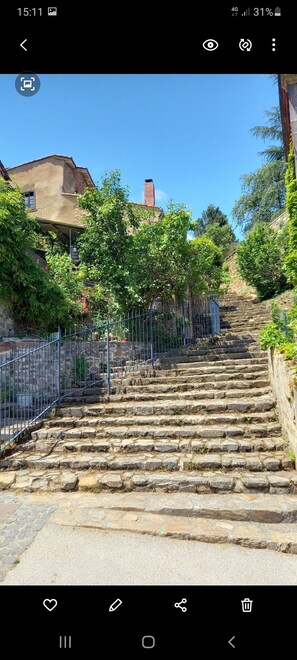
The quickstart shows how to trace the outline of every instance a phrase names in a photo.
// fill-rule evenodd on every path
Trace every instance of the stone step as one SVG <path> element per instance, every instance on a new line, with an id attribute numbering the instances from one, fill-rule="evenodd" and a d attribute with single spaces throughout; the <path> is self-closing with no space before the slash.
<path id="1" fill-rule="evenodd" d="M 200 347 L 200 348 L 195 345 L 185 348 L 179 350 L 177 354 L 191 357 L 197 355 L 205 354 L 207 352 L 211 353 L 212 352 L 239 352 L 247 350 L 252 350 L 256 349 L 259 350 L 259 346 L 256 340 L 240 340 L 218 341 L 206 344 Z"/>
<path id="2" fill-rule="evenodd" d="M 259 381 L 260 385 L 255 384 L 254 388 L 248 389 L 248 382 L 244 381 L 243 384 L 239 383 L 239 389 L 230 389 L 230 382 L 225 383 L 226 387 L 222 386 L 219 388 L 215 387 L 215 383 L 212 385 L 213 389 L 207 390 L 201 386 L 187 385 L 137 386 L 122 388 L 118 388 L 118 393 L 112 393 L 111 401 L 168 401 L 175 399 L 182 401 L 186 399 L 193 400 L 197 400 L 206 398 L 210 399 L 231 398 L 241 398 L 246 396 L 247 389 L 249 397 L 254 397 L 266 395 L 271 395 L 272 391 L 268 381 L 264 382 Z M 86 396 L 80 397 L 73 397 L 68 401 L 68 405 L 75 406 L 80 403 L 84 405 L 89 403 L 108 402 L 109 400 L 107 395 L 104 397 L 90 397 Z M 66 401 L 63 405 L 67 405 Z"/>
<path id="3" fill-rule="evenodd" d="M 235 309 L 232 305 L 228 307 L 220 306 L 220 315 L 224 316 L 227 315 L 231 315 L 238 316 L 243 318 L 247 317 L 250 318 L 256 316 L 260 316 L 258 315 L 265 317 L 270 315 L 269 310 L 265 309 L 265 308 L 253 305 L 253 306 L 244 305 L 236 306 Z"/>
<path id="4" fill-rule="evenodd" d="M 187 385 L 191 388 L 195 389 L 200 388 L 203 383 L 210 383 L 215 387 L 231 387 L 235 387 L 234 381 L 238 382 L 237 388 L 242 386 L 239 383 L 244 387 L 248 387 L 253 384 L 262 383 L 266 385 L 268 381 L 268 371 L 263 371 L 263 365 L 249 367 L 245 365 L 238 365 L 235 371 L 229 368 L 217 367 L 201 369 L 199 373 L 193 372 L 184 374 L 179 371 L 173 376 L 171 376 L 171 371 L 160 370 L 155 376 L 149 377 L 144 377 L 134 374 L 129 377 L 126 376 L 122 379 L 114 379 L 112 383 L 114 387 L 126 387 L 137 388 L 143 386 L 152 386 L 156 387 L 164 385 L 170 386 Z"/>
<path id="5" fill-rule="evenodd" d="M 268 494 L 259 494 L 247 495 L 233 493 L 218 497 L 217 495 L 189 494 L 180 493 L 173 496 L 161 492 L 146 495 L 145 497 L 126 494 L 116 506 L 110 494 L 103 495 L 103 506 L 113 508 L 118 511 L 152 513 L 165 516 L 176 516 L 184 518 L 191 518 L 190 523 L 195 519 L 207 518 L 205 519 L 269 523 L 284 523 L 291 524 L 297 522 L 297 499 L 295 495 L 280 495 L 276 498 Z"/>
<path id="6" fill-rule="evenodd" d="M 209 338 L 199 343 L 190 344 L 185 347 L 181 347 L 177 352 L 182 353 L 190 353 L 198 351 L 202 348 L 212 349 L 218 347 L 223 348 L 227 348 L 237 346 L 247 346 L 245 345 L 257 346 L 257 342 L 254 337 L 240 338 L 236 337 L 228 339 L 226 338 L 220 338 L 220 335 L 210 338 Z"/>
<path id="7" fill-rule="evenodd" d="M 64 417 L 64 426 L 70 424 L 99 427 L 113 424 L 117 426 L 128 425 L 167 425 L 169 420 L 171 425 L 182 427 L 187 424 L 192 425 L 235 424 L 239 423 L 244 424 L 273 421 L 277 420 L 277 413 L 272 400 L 258 404 L 261 409 L 263 405 L 265 410 L 257 410 L 255 401 L 251 402 L 251 410 L 246 411 L 246 402 L 223 402 L 217 401 L 206 401 L 206 408 L 198 411 L 201 402 L 191 404 L 192 408 L 185 414 L 181 414 L 178 405 L 175 412 L 169 412 L 167 407 L 158 413 L 154 412 L 159 406 L 135 406 L 134 404 L 123 406 L 123 411 L 115 413 L 115 408 L 119 409 L 120 405 L 111 407 L 92 404 L 84 407 L 63 408 L 60 410 L 61 418 L 57 417 L 53 420 L 46 421 L 45 424 L 51 425 L 53 422 L 62 426 Z M 107 415 L 103 412 L 106 408 L 110 411 Z M 195 405 L 197 412 L 192 412 Z"/>
<path id="8" fill-rule="evenodd" d="M 281 470 L 293 470 L 293 463 L 283 451 L 273 453 L 264 451 L 260 453 L 254 451 L 252 456 L 240 452 L 231 455 L 228 453 L 189 454 L 185 457 L 177 452 L 160 452 L 152 457 L 151 452 L 143 453 L 137 453 L 127 452 L 123 453 L 105 452 L 103 457 L 102 452 L 97 455 L 91 452 L 67 453 L 54 453 L 44 458 L 40 455 L 27 456 L 19 457 L 18 461 L 8 458 L 6 462 L 7 468 L 13 467 L 21 469 L 39 469 L 102 470 L 113 470 L 126 471 L 130 470 L 151 471 L 193 471 L 218 470 L 224 473 L 236 470 L 238 473 L 242 471 L 249 472 L 277 472 Z"/>
<path id="9" fill-rule="evenodd" d="M 170 356 L 163 359 L 162 364 L 169 364 L 178 369 L 180 364 L 189 368 L 193 366 L 198 365 L 203 362 L 211 363 L 214 362 L 224 363 L 236 360 L 250 360 L 256 362 L 263 359 L 267 362 L 268 358 L 266 352 L 261 350 L 245 351 L 238 353 L 232 353 L 224 350 L 224 353 L 210 353 L 206 350 L 204 354 L 191 356 L 187 357 L 183 355 L 181 356 Z"/>
<path id="10" fill-rule="evenodd" d="M 222 329 L 220 333 L 220 337 L 222 341 L 225 340 L 231 341 L 230 340 L 248 341 L 252 342 L 253 341 L 257 342 L 259 337 L 259 331 L 257 330 L 253 330 L 251 329 L 246 332 L 232 333 L 232 329 L 228 328 L 226 329 Z"/>
<path id="11" fill-rule="evenodd" d="M 237 359 L 237 355 L 233 355 L 232 358 L 212 360 L 208 360 L 208 356 L 202 357 L 201 361 L 197 362 L 183 362 L 177 363 L 171 362 L 171 367 L 170 371 L 174 376 L 174 371 L 184 371 L 184 372 L 201 369 L 202 363 L 204 368 L 217 366 L 222 367 L 226 367 L 231 366 L 234 371 L 239 365 L 252 367 L 251 366 L 255 365 L 259 366 L 264 364 L 267 368 L 268 362 L 268 355 L 264 353 L 258 357 L 249 357 L 248 359 L 244 353 L 241 358 Z M 165 361 L 163 365 L 166 365 Z M 163 371 L 165 370 L 163 367 Z"/>
<path id="12" fill-rule="evenodd" d="M 235 399 L 222 400 L 218 399 L 210 401 L 206 398 L 196 401 L 187 400 L 181 401 L 172 399 L 163 403 L 144 401 L 137 403 L 126 400 L 118 402 L 111 401 L 107 403 L 91 405 L 84 409 L 84 415 L 98 415 L 101 419 L 110 415 L 120 417 L 124 415 L 143 416 L 160 416 L 164 415 L 169 416 L 189 415 L 206 412 L 227 412 L 231 411 L 248 412 L 259 412 L 272 410 L 275 406 L 273 398 L 268 396 L 257 396 L 257 398 L 249 398 L 248 394 L 239 401 Z M 61 416 L 72 416 L 72 411 L 78 409 L 69 407 L 60 410 Z"/>
<path id="13" fill-rule="evenodd" d="M 95 492 L 110 491 L 151 491 L 201 493 L 216 493 L 221 494 L 233 492 L 253 495 L 257 493 L 285 494 L 295 492 L 297 485 L 297 477 L 295 471 L 266 472 L 262 474 L 247 472 L 233 472 L 226 475 L 209 471 L 197 475 L 197 472 L 175 472 L 149 471 L 141 473 L 130 471 L 125 472 L 109 471 L 57 470 L 40 468 L 37 470 L 21 469 L 14 471 L 1 472 L 2 484 L 5 489 L 28 492 L 41 491 L 69 491 L 78 490 Z M 195 521 L 191 520 L 191 525 Z"/>
<path id="14" fill-rule="evenodd" d="M 37 441 L 35 447 L 37 452 L 49 452 L 52 446 L 56 451 L 71 452 L 104 452 L 110 450 L 115 452 L 120 451 L 130 452 L 134 453 L 143 451 L 156 452 L 196 452 L 204 454 L 209 452 L 222 453 L 247 452 L 278 451 L 287 449 L 287 443 L 279 436 L 268 438 L 245 438 L 214 440 L 172 440 L 169 438 L 154 440 L 140 440 L 136 438 L 131 438 L 128 440 L 121 440 L 117 438 L 110 438 L 109 441 L 97 440 L 96 439 L 65 442 L 60 440 L 58 444 L 53 442 L 53 440 Z"/>
<path id="15" fill-rule="evenodd" d="M 249 326 L 255 324 L 259 325 L 263 324 L 267 324 L 272 318 L 268 315 L 265 317 L 258 315 L 248 316 L 244 317 L 240 316 L 233 316 L 230 314 L 226 314 L 220 318 L 220 324 L 222 328 L 227 323 L 233 326 L 240 325 L 244 324 Z"/>
<path id="16" fill-rule="evenodd" d="M 229 319 L 221 319 L 220 324 L 220 332 L 217 336 L 223 341 L 225 338 L 226 331 L 235 335 L 236 335 L 236 339 L 244 338 L 250 334 L 255 337 L 255 334 L 259 332 L 270 320 L 269 318 L 265 321 L 233 321 Z"/>
<path id="17" fill-rule="evenodd" d="M 68 441 L 63 439 L 62 434 L 58 440 L 51 437 L 28 443 L 23 443 L 14 454 L 12 459 L 8 458 L 9 461 L 18 460 L 32 455 L 32 451 L 45 458 L 52 453 L 71 452 L 93 452 L 98 453 L 111 451 L 115 453 L 120 452 L 130 453 L 145 452 L 186 452 L 186 456 L 192 452 L 204 454 L 211 452 L 222 453 L 246 452 L 250 454 L 254 452 L 269 452 L 287 450 L 287 444 L 281 436 L 244 438 L 240 437 L 228 439 L 202 440 L 160 438 L 148 440 L 148 439 L 131 438 L 123 440 L 117 437 L 112 437 L 107 440 L 101 439 L 96 439 L 96 437 L 75 439 Z M 3 467 L 7 468 L 12 463 L 6 463 L 4 458 Z"/>
<path id="18" fill-rule="evenodd" d="M 268 323 L 271 317 L 269 314 L 265 315 L 261 314 L 255 314 L 252 312 L 249 314 L 227 313 L 221 315 L 220 322 L 222 324 L 227 322 L 231 324 L 244 323 L 250 324 L 255 323 Z"/>
<path id="19" fill-rule="evenodd" d="M 248 391 L 248 397 L 257 397 L 271 395 L 272 393 L 271 386 L 248 388 L 248 382 L 244 382 L 244 386 L 237 389 L 220 388 L 207 390 L 201 386 L 196 389 L 189 385 L 141 386 L 127 387 L 124 394 L 117 394 L 112 396 L 112 401 L 159 401 L 169 402 L 175 399 L 179 401 L 188 400 L 233 398 L 240 399 L 247 396 Z M 230 387 L 230 383 L 226 384 Z"/>
<path id="20" fill-rule="evenodd" d="M 201 353 L 184 354 L 176 356 L 176 355 L 163 359 L 163 364 L 177 364 L 182 363 L 186 364 L 199 363 L 206 360 L 210 362 L 227 359 L 244 359 L 262 357 L 267 357 L 267 352 L 257 349 L 248 350 L 250 349 L 241 349 L 238 353 L 236 347 L 234 350 L 230 349 L 219 349 L 215 350 L 201 349 Z"/>
<path id="21" fill-rule="evenodd" d="M 164 418 L 161 425 L 146 422 L 142 424 L 129 424 L 127 419 L 126 424 L 109 426 L 101 425 L 86 425 L 87 420 L 72 420 L 72 425 L 67 426 L 45 427 L 32 432 L 32 440 L 38 440 L 53 439 L 78 440 L 82 438 L 99 438 L 108 441 L 116 435 L 119 439 L 132 438 L 136 437 L 165 439 L 169 438 L 181 440 L 191 439 L 200 439 L 235 438 L 242 437 L 242 438 L 279 436 L 281 432 L 280 424 L 269 420 L 263 420 L 262 416 L 268 413 L 264 413 L 257 418 L 262 421 L 246 424 L 239 418 L 229 418 L 227 423 L 217 423 L 217 417 L 213 424 L 207 420 L 206 424 L 184 425 L 173 424 L 173 419 Z"/>

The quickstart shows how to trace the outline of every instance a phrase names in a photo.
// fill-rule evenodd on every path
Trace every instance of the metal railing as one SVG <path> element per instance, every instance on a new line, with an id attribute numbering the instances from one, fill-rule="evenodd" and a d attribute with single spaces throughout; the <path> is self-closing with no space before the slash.
<path id="1" fill-rule="evenodd" d="M 108 395 L 112 393 L 114 379 L 133 370 L 143 367 L 153 368 L 159 358 L 182 347 L 220 332 L 219 305 L 214 298 L 200 296 L 192 299 L 166 304 L 155 304 L 148 309 L 134 311 L 122 317 L 114 319 L 102 319 L 100 323 L 74 326 L 71 330 L 59 331 L 49 337 L 19 349 L 10 359 L 0 365 L 1 402 L 0 407 L 0 451 L 16 440 L 25 431 L 62 399 L 93 388 L 96 392 L 107 391 Z"/>
<path id="2" fill-rule="evenodd" d="M 0 450 L 2 451 L 49 410 L 53 405 L 59 401 L 60 395 L 59 370 L 59 333 L 55 333 L 52 337 L 42 341 L 38 340 L 36 347 L 19 349 L 16 356 L 0 365 Z"/>

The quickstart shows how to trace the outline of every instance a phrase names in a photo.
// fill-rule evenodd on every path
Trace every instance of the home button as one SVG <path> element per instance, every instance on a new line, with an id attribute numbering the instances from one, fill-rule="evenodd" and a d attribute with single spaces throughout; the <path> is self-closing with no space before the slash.
<path id="1" fill-rule="evenodd" d="M 151 649 L 155 647 L 155 639 L 154 637 L 150 635 L 147 635 L 142 637 L 142 647 L 146 649 Z"/>

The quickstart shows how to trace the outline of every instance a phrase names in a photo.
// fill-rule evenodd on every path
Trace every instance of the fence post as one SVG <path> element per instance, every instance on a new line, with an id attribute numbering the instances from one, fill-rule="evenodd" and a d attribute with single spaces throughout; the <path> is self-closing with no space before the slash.
<path id="1" fill-rule="evenodd" d="M 111 391 L 110 384 L 110 323 L 108 319 L 107 324 L 107 380 L 108 392 L 108 396 L 110 396 L 110 389 Z"/>
<path id="2" fill-rule="evenodd" d="M 185 310 L 184 299 L 182 302 L 182 326 L 183 342 L 183 346 L 186 346 L 186 334 L 185 317 Z"/>
<path id="3" fill-rule="evenodd" d="M 153 319 L 152 306 L 150 306 L 150 311 L 149 309 L 150 315 L 150 338 L 151 356 L 151 365 L 153 369 L 154 367 L 154 348 L 153 343 L 154 339 L 153 334 Z"/>
<path id="4" fill-rule="evenodd" d="M 58 399 L 58 403 L 60 403 L 61 395 L 61 329 L 59 325 L 58 332 L 58 384 L 57 391 Z"/>

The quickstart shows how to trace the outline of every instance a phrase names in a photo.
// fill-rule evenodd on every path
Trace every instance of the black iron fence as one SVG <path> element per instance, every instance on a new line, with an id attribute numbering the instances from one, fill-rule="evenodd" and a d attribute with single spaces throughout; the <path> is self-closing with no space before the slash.
<path id="1" fill-rule="evenodd" d="M 64 332 L 60 331 L 43 340 L 37 339 L 13 354 L 0 364 L 1 401 L 0 406 L 0 451 L 13 442 L 26 430 L 63 398 L 93 387 L 105 389 L 110 396 L 112 388 L 112 378 L 144 366 L 153 368 L 159 358 L 184 346 L 220 332 L 219 305 L 215 299 L 201 296 L 194 299 L 162 305 L 157 304 L 145 310 L 135 311 L 116 319 L 103 319 L 100 323 L 85 325 L 78 325 Z"/>

